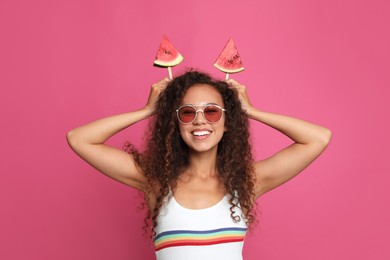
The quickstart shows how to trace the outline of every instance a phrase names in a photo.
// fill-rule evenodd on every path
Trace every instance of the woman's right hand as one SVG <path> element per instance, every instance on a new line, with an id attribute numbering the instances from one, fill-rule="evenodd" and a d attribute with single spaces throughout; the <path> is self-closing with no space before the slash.
<path id="1" fill-rule="evenodd" d="M 167 77 L 166 77 L 161 80 L 153 84 L 151 88 L 147 103 L 144 108 L 144 109 L 148 110 L 150 115 L 151 115 L 155 114 L 156 104 L 160 94 L 164 91 L 171 80 Z"/>

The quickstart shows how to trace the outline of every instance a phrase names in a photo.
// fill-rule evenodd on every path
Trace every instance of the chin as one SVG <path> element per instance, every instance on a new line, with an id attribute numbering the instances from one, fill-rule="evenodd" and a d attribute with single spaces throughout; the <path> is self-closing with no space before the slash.
<path id="1" fill-rule="evenodd" d="M 217 146 L 211 146 L 213 147 L 207 146 L 189 146 L 190 151 L 194 153 L 202 153 L 213 152 L 214 150 L 217 151 Z"/>

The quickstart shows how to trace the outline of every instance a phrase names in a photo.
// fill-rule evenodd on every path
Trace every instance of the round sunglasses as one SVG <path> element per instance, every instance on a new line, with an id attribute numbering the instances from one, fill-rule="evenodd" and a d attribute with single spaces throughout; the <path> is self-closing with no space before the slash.
<path id="1" fill-rule="evenodd" d="M 225 112 L 227 111 L 223 108 L 215 104 L 207 104 L 201 109 L 197 109 L 195 106 L 187 104 L 189 105 L 184 105 L 180 107 L 176 110 L 178 119 L 180 123 L 185 124 L 189 124 L 191 123 L 197 118 L 198 112 L 202 112 L 207 122 L 211 123 L 215 123 L 219 122 L 222 117 L 224 111 Z"/>

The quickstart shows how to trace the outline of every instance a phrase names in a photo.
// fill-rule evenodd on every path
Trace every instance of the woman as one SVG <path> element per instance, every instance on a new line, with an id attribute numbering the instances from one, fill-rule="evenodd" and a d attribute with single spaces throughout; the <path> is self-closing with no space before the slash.
<path id="1" fill-rule="evenodd" d="M 82 158 L 102 173 L 116 180 L 143 192 L 149 211 L 148 219 L 153 233 L 157 259 L 242 259 L 242 249 L 244 237 L 248 227 L 255 219 L 253 208 L 256 198 L 294 177 L 318 157 L 329 143 L 331 134 L 328 129 L 294 118 L 262 111 L 251 106 L 244 86 L 232 79 L 225 82 L 215 80 L 206 74 L 195 71 L 190 71 L 172 80 L 166 78 L 153 85 L 146 106 L 138 110 L 101 119 L 77 128 L 68 133 L 67 140 L 74 151 Z M 255 162 L 252 158 L 249 141 L 248 118 L 270 126 L 292 139 L 294 143 L 269 158 Z M 143 153 L 139 153 L 129 145 L 126 152 L 109 146 L 103 143 L 113 135 L 137 122 L 148 118 L 155 115 L 155 120 L 151 128 L 146 149 Z"/>

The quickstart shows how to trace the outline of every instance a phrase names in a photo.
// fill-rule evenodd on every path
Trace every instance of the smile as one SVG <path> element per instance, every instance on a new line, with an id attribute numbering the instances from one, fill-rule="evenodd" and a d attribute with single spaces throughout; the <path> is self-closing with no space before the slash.
<path id="1" fill-rule="evenodd" d="M 211 131 L 205 130 L 200 130 L 198 131 L 193 131 L 192 134 L 197 137 L 202 137 L 207 136 L 211 134 Z"/>

